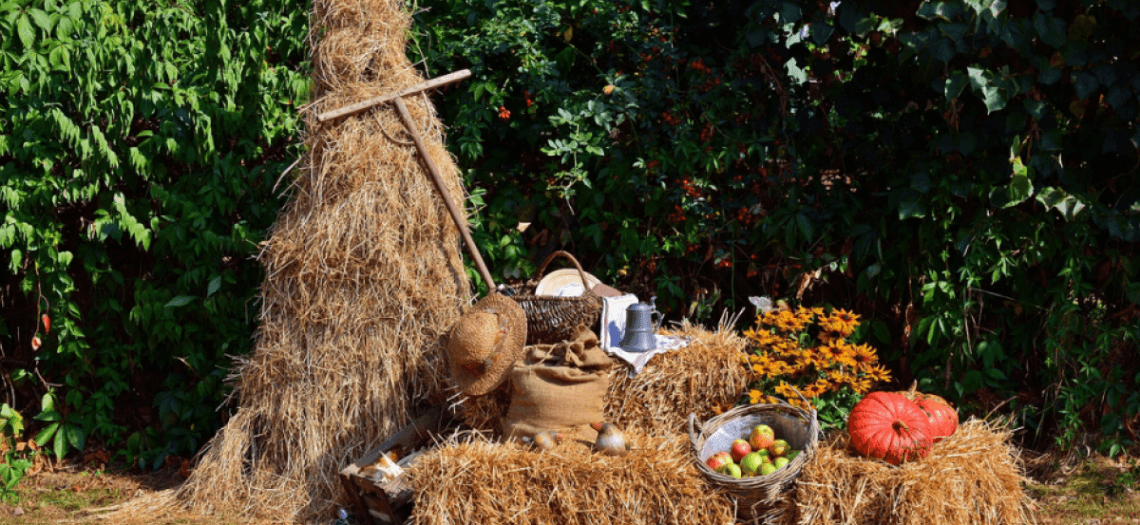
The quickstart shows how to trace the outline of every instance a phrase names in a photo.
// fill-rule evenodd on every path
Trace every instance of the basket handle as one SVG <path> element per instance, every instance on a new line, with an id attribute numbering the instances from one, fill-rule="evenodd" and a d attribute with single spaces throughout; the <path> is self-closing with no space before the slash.
<path id="1" fill-rule="evenodd" d="M 543 275 L 548 264 L 557 256 L 562 256 L 570 260 L 579 272 L 583 286 L 586 290 L 588 292 L 592 293 L 583 268 L 574 256 L 567 252 L 559 250 L 551 253 L 539 267 L 535 278 L 538 279 Z"/>
<path id="2" fill-rule="evenodd" d="M 688 429 L 689 437 L 694 449 L 698 448 L 698 443 L 699 433 L 704 432 L 703 425 L 702 425 L 696 421 L 695 414 L 691 412 L 688 417 Z"/>

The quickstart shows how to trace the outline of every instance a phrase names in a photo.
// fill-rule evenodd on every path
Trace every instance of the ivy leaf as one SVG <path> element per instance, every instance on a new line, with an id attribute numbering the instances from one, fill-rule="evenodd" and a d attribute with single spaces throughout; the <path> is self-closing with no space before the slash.
<path id="1" fill-rule="evenodd" d="M 207 297 L 211 296 L 219 290 L 221 285 L 221 276 L 217 276 L 209 282 L 208 287 Z"/>
<path id="2" fill-rule="evenodd" d="M 17 22 L 17 33 L 26 50 L 30 50 L 34 46 L 36 33 L 31 23 L 26 15 L 21 15 Z"/>
<path id="3" fill-rule="evenodd" d="M 916 15 L 929 21 L 938 18 L 947 21 L 962 13 L 961 7 L 959 2 L 951 2 L 941 1 L 937 2 L 931 1 L 923 3 L 919 8 Z"/>
<path id="4" fill-rule="evenodd" d="M 968 82 L 967 78 L 959 72 L 955 72 L 947 79 L 944 88 L 944 94 L 948 102 L 949 101 L 958 98 Z"/>
<path id="5" fill-rule="evenodd" d="M 1003 109 L 1007 103 L 1007 99 L 1004 91 L 996 86 L 987 86 L 983 88 L 984 101 L 987 108 L 987 112 L 990 113 Z"/>
<path id="6" fill-rule="evenodd" d="M 1071 80 L 1076 90 L 1076 93 L 1079 100 L 1087 99 L 1098 87 L 1098 83 L 1097 78 L 1093 75 L 1082 71 L 1078 71 L 1071 74 Z"/>
<path id="7" fill-rule="evenodd" d="M 834 32 L 834 27 L 828 24 L 816 22 L 811 23 L 811 35 L 814 42 L 819 46 L 825 45 Z"/>
<path id="8" fill-rule="evenodd" d="M 789 2 L 785 1 L 781 6 L 780 15 L 780 23 L 783 24 L 793 23 L 801 19 L 802 13 L 800 6 L 793 2 Z"/>
<path id="9" fill-rule="evenodd" d="M 164 305 L 165 308 L 181 307 L 186 305 L 193 301 L 197 297 L 193 296 L 177 296 Z"/>
<path id="10" fill-rule="evenodd" d="M 1065 44 L 1067 37 L 1066 25 L 1064 20 L 1038 12 L 1033 19 L 1033 26 L 1037 33 L 1040 40 L 1054 48 L 1059 49 Z"/>
<path id="11" fill-rule="evenodd" d="M 1044 116 L 1045 103 L 1042 101 L 1037 101 L 1027 97 L 1023 102 L 1024 109 L 1036 120 L 1041 120 Z"/>
<path id="12" fill-rule="evenodd" d="M 955 56 L 955 47 L 952 41 L 946 38 L 941 38 L 936 41 L 932 47 L 932 56 L 937 60 L 944 62 L 948 62 Z"/>
<path id="13" fill-rule="evenodd" d="M 1057 82 L 1061 78 L 1062 74 L 1061 70 L 1059 68 L 1047 67 L 1042 69 L 1038 77 L 1038 82 L 1044 85 L 1051 85 Z"/>
<path id="14" fill-rule="evenodd" d="M 1056 0 L 1037 0 L 1037 4 L 1040 9 L 1044 11 L 1050 11 L 1056 7 Z"/>

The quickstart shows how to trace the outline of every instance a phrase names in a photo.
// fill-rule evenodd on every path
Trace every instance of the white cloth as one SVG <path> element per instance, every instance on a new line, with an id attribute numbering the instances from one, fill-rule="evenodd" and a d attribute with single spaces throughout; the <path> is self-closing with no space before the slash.
<path id="1" fill-rule="evenodd" d="M 668 336 L 654 334 L 656 341 L 656 348 L 646 352 L 628 352 L 618 346 L 624 335 L 627 318 L 626 311 L 628 307 L 638 303 L 638 298 L 631 293 L 616 297 L 603 297 L 603 307 L 601 317 L 601 326 L 599 339 L 601 347 L 614 356 L 626 362 L 631 366 L 630 377 L 634 376 L 640 372 L 645 365 L 653 356 L 686 346 L 689 342 L 688 337 Z"/>

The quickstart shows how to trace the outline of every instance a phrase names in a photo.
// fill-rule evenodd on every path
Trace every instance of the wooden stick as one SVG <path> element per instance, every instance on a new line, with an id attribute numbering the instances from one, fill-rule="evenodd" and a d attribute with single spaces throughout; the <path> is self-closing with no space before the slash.
<path id="1" fill-rule="evenodd" d="M 463 80 L 471 76 L 471 71 L 464 69 L 446 75 L 425 81 L 403 89 L 397 92 L 369 99 L 344 107 L 319 114 L 317 121 L 321 122 L 357 113 L 366 109 L 406 96 Z"/>
<path id="2" fill-rule="evenodd" d="M 471 256 L 476 264 L 480 273 L 487 284 L 489 294 L 495 292 L 495 283 L 478 250 L 471 236 L 466 223 L 455 206 L 440 174 L 425 146 L 412 118 L 405 105 L 402 96 L 395 96 L 393 100 L 405 125 L 412 137 L 420 157 L 430 174 L 432 179 L 456 225 L 460 231 Z"/>

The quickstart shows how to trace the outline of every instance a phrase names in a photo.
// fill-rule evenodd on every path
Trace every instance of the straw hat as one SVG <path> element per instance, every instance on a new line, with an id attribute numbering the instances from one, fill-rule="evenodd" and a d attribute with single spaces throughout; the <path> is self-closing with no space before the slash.
<path id="1" fill-rule="evenodd" d="M 535 289 L 534 295 L 553 295 L 564 286 L 571 284 L 583 285 L 582 277 L 576 268 L 564 268 L 550 272 L 541 279 Z M 602 283 L 598 277 L 584 271 L 586 280 L 586 288 L 591 290 L 597 295 L 603 297 L 613 297 L 622 295 L 622 293 Z"/>
<path id="2" fill-rule="evenodd" d="M 526 337 L 526 316 L 522 308 L 514 301 L 498 293 L 493 293 L 472 306 L 459 320 L 450 332 L 446 348 L 447 357 L 450 364 L 451 377 L 460 390 L 469 395 L 484 395 L 499 386 L 507 376 L 514 362 L 522 356 Z"/>

